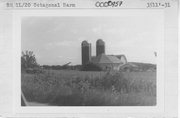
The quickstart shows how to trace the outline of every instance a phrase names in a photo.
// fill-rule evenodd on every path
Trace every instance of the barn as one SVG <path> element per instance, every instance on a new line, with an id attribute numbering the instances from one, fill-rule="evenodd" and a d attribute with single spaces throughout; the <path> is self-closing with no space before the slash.
<path id="1" fill-rule="evenodd" d="M 121 67 L 125 64 L 127 64 L 127 60 L 125 56 L 126 55 L 106 55 L 105 52 L 105 42 L 101 39 L 100 39 L 96 41 L 96 56 L 91 56 L 91 44 L 86 41 L 83 41 L 81 45 L 82 45 L 82 65 L 85 65 L 89 63 L 92 63 L 98 66 L 103 70 L 105 71 L 108 70 L 115 70 L 119 71 Z"/>
<path id="2" fill-rule="evenodd" d="M 110 55 L 100 54 L 100 55 L 96 57 L 92 57 L 91 59 L 91 63 L 93 63 L 99 66 L 99 68 L 100 66 L 102 70 L 120 70 L 120 67 L 125 64 L 127 63 L 126 57 L 123 55 L 117 55 L 119 56 L 114 55 Z"/>

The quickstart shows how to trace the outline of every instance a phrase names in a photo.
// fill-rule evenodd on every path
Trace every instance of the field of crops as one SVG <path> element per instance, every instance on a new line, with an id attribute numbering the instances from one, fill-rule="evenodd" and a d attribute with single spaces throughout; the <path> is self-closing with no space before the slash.
<path id="1" fill-rule="evenodd" d="M 48 70 L 43 73 L 37 74 L 32 74 L 22 73 L 21 78 L 21 87 L 24 94 L 27 100 L 27 101 L 34 102 L 43 103 L 47 104 L 51 106 L 152 106 L 156 105 L 156 73 L 154 72 L 113 72 L 90 72 L 67 70 Z"/>

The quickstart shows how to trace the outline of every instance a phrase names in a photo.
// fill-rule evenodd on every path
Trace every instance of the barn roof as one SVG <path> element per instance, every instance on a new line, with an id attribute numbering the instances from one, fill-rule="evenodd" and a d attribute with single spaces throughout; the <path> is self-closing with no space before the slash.
<path id="1" fill-rule="evenodd" d="M 117 57 L 113 55 L 108 55 L 102 54 L 96 57 L 92 57 L 92 62 L 95 63 L 122 63 L 120 59 Z"/>
<path id="2" fill-rule="evenodd" d="M 125 55 L 121 54 L 123 55 L 113 55 L 120 59 L 123 57 L 126 58 Z"/>

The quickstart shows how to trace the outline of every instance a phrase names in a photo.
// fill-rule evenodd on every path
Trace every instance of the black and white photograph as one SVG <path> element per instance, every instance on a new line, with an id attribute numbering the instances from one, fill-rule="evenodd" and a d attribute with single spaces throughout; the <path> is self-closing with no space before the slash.
<path id="1" fill-rule="evenodd" d="M 157 78 L 157 41 L 162 38 L 162 22 L 155 17 L 144 15 L 143 14 L 138 16 L 119 17 L 113 16 L 91 16 L 87 17 L 81 16 L 70 17 L 72 16 L 52 17 L 23 17 L 21 21 L 21 102 L 21 106 L 156 106 L 157 96 L 157 86 L 156 82 Z"/>
<path id="2" fill-rule="evenodd" d="M 178 81 L 179 74 L 178 69 L 178 56 L 180 55 L 178 49 L 180 42 L 178 42 L 178 0 L 162 0 L 158 1 L 140 0 L 57 0 L 5 0 L 0 2 L 0 99 L 0 118 L 68 118 L 178 118 L 178 108 L 179 88 L 180 81 Z"/>

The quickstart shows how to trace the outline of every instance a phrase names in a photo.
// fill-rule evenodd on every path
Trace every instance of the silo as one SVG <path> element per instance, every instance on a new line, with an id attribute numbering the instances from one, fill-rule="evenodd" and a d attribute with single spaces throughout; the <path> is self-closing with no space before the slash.
<path id="1" fill-rule="evenodd" d="M 91 44 L 86 41 L 83 41 L 81 45 L 82 49 L 82 65 L 84 65 L 88 64 L 91 60 Z"/>
<path id="2" fill-rule="evenodd" d="M 99 56 L 101 54 L 105 54 L 105 43 L 102 39 L 98 39 L 96 42 L 96 56 Z"/>

